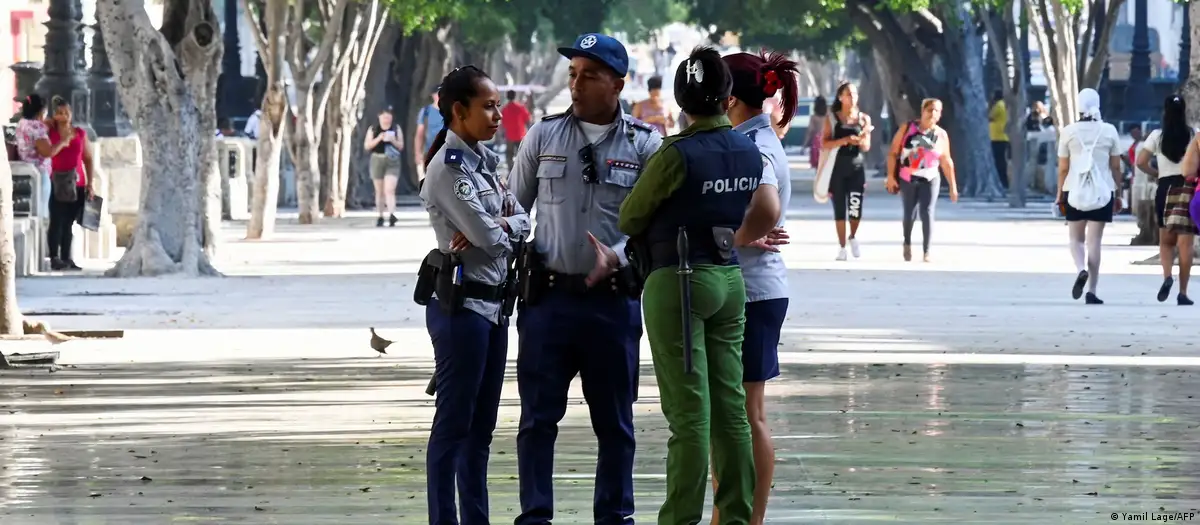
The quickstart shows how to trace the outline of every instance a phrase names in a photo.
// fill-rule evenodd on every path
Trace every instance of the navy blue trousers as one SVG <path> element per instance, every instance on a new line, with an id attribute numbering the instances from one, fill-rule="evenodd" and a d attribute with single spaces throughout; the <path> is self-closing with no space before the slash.
<path id="1" fill-rule="evenodd" d="M 519 350 L 517 369 L 522 411 L 517 439 L 521 512 L 515 525 L 543 525 L 551 523 L 553 516 L 553 471 L 554 449 L 559 423 L 565 414 L 570 383 L 576 375 L 580 376 L 598 446 L 594 499 L 594 523 L 601 525 L 631 524 L 634 511 L 632 476 L 635 447 L 632 405 L 636 398 L 639 370 L 639 343 L 642 333 L 640 303 L 626 297 L 569 295 L 553 293 L 536 306 L 523 308 L 518 318 Z"/>
<path id="2" fill-rule="evenodd" d="M 507 323 L 496 325 L 474 311 L 463 309 L 451 315 L 444 312 L 434 298 L 426 308 L 426 323 L 434 347 L 437 384 L 435 413 L 427 449 L 427 490 L 429 521 L 430 525 L 458 525 L 460 513 L 462 525 L 489 524 L 487 466 L 504 378 L 508 341 Z M 456 481 L 461 503 L 458 513 L 455 507 Z"/>

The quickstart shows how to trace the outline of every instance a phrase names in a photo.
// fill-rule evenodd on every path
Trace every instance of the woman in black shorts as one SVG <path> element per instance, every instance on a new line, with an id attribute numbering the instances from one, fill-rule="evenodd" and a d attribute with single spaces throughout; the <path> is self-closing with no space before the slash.
<path id="1" fill-rule="evenodd" d="M 851 253 L 857 259 L 861 254 L 856 237 L 861 218 L 866 179 L 863 154 L 871 148 L 870 134 L 873 129 L 869 116 L 860 112 L 858 106 L 858 93 L 855 85 L 845 81 L 837 88 L 835 100 L 830 108 L 832 119 L 825 119 L 822 146 L 824 150 L 838 149 L 829 183 L 834 211 L 835 226 L 840 247 L 837 260 L 844 262 L 847 258 L 846 246 L 848 240 Z M 849 239 L 846 234 L 846 219 L 850 222 Z"/>
<path id="2" fill-rule="evenodd" d="M 1078 96 L 1079 120 L 1062 128 L 1058 140 L 1058 196 L 1056 203 L 1062 208 L 1069 227 L 1069 246 L 1078 273 L 1072 288 L 1072 297 L 1077 300 L 1083 295 L 1084 285 L 1088 285 L 1086 304 L 1104 304 L 1096 295 L 1100 265 L 1102 238 L 1105 225 L 1112 222 L 1114 213 L 1121 210 L 1121 200 L 1114 192 L 1120 186 L 1121 169 L 1120 158 L 1121 152 L 1120 139 L 1115 126 L 1102 121 L 1099 94 L 1089 87 L 1080 91 Z M 1101 204 L 1073 202 L 1070 195 L 1074 190 L 1078 201 L 1087 201 L 1088 194 L 1109 199 Z"/>

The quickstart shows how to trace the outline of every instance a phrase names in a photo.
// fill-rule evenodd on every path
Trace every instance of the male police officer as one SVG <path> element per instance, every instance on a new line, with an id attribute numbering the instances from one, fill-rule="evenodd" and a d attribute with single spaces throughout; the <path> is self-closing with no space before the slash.
<path id="1" fill-rule="evenodd" d="M 615 227 L 620 205 L 636 181 L 644 164 L 663 139 L 655 129 L 625 114 L 618 103 L 628 69 L 627 50 L 614 38 L 599 34 L 584 34 L 571 47 L 558 50 L 571 61 L 569 69 L 572 106 L 568 112 L 546 117 L 530 129 L 519 150 L 509 183 L 521 206 L 528 210 L 537 201 L 537 222 L 524 302 L 517 322 L 520 339 L 517 375 L 523 411 L 517 440 L 522 514 L 515 520 L 517 525 L 549 524 L 553 517 L 553 453 L 559 422 L 565 414 L 569 384 L 579 373 L 599 448 L 594 501 L 595 524 L 632 524 L 633 502 L 632 471 L 635 449 L 632 408 L 637 389 L 641 327 L 640 306 L 624 253 L 626 238 Z"/>

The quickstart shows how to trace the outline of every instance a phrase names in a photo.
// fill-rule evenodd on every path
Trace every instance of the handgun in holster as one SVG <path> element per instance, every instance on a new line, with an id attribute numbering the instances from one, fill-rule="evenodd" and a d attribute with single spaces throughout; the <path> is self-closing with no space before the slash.
<path id="1" fill-rule="evenodd" d="M 540 257 L 536 250 L 526 245 L 522 247 L 522 252 L 517 261 L 517 268 L 520 276 L 518 288 L 521 305 L 530 306 L 536 305 L 540 301 L 544 294 L 545 279 L 543 274 L 544 266 Z"/>
<path id="2" fill-rule="evenodd" d="M 521 291 L 523 284 L 521 261 L 525 258 L 527 247 L 525 241 L 514 241 L 514 247 L 513 254 L 510 260 L 505 282 L 505 293 L 501 308 L 501 313 L 507 319 L 513 315 L 518 299 L 522 295 Z"/>

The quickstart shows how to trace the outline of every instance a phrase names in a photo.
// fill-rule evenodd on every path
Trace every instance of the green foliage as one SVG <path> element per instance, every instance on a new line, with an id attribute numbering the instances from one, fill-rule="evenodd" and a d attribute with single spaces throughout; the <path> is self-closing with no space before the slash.
<path id="1" fill-rule="evenodd" d="M 441 22 L 448 19 L 458 19 L 466 15 L 472 6 L 487 2 L 487 0 L 384 0 L 393 19 L 400 23 L 406 34 L 421 30 L 432 30 Z"/>
<path id="2" fill-rule="evenodd" d="M 718 34 L 727 31 L 738 33 L 743 48 L 765 47 L 782 51 L 795 51 L 811 58 L 831 58 L 861 39 L 846 14 L 844 2 L 837 0 L 746 0 L 742 2 L 730 2 L 726 0 L 689 0 L 690 20 L 703 26 L 715 28 Z"/>
<path id="3" fill-rule="evenodd" d="M 683 0 L 617 0 L 616 4 L 610 10 L 605 25 L 606 31 L 625 33 L 631 41 L 645 41 L 656 31 L 664 26 L 672 23 L 686 20 L 688 16 L 688 7 Z"/>

